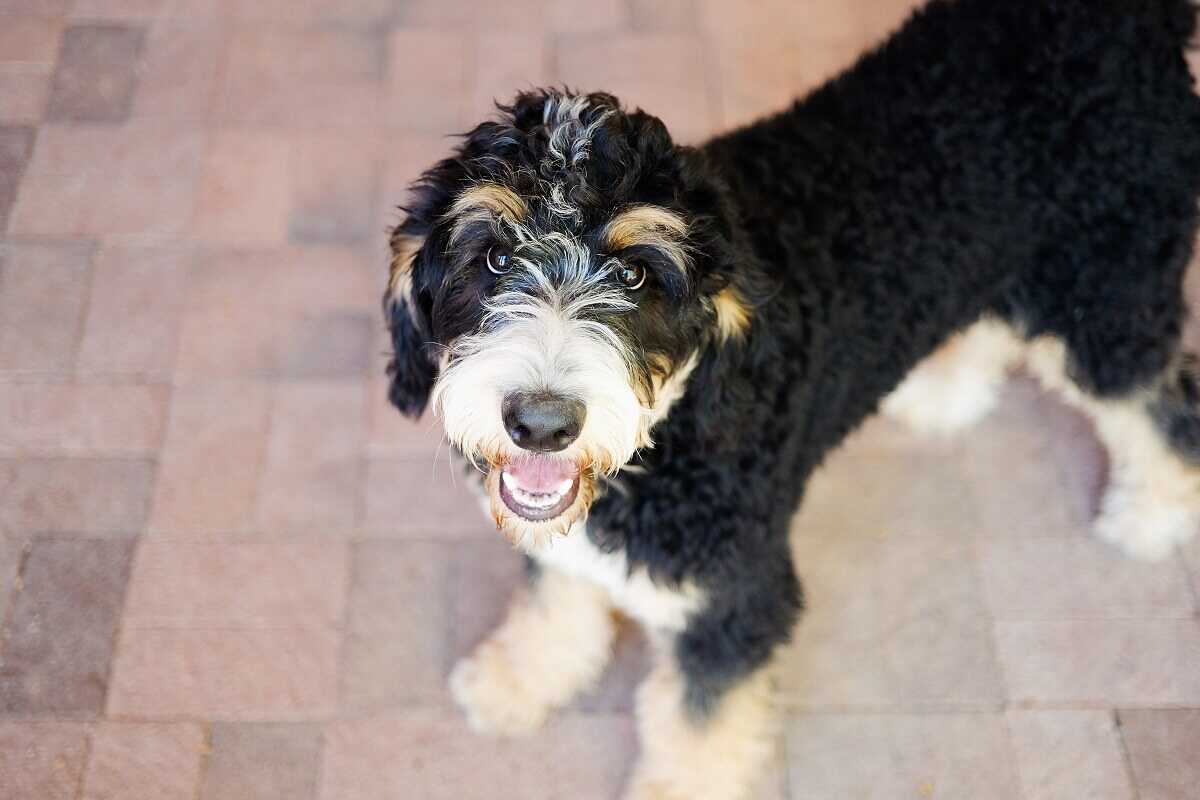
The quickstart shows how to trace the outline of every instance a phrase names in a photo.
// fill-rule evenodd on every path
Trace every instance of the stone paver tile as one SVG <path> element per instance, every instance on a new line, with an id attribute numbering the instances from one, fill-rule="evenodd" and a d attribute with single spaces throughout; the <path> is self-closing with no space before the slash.
<path id="1" fill-rule="evenodd" d="M 629 3 L 622 0 L 555 0 L 550 6 L 549 24 L 552 31 L 563 33 L 581 33 L 600 34 L 620 31 L 630 26 L 632 12 Z"/>
<path id="2" fill-rule="evenodd" d="M 310 247 L 273 250 L 215 252 L 198 260 L 189 283 L 182 322 L 176 364 L 177 383 L 219 377 L 362 378 L 370 359 L 369 321 L 378 318 L 378 301 L 363 257 L 355 251 L 340 248 Z"/>
<path id="3" fill-rule="evenodd" d="M 0 65 L 14 64 L 35 65 L 53 67 L 58 57 L 64 22 L 60 18 L 29 16 L 9 16 L 0 30 Z"/>
<path id="4" fill-rule="evenodd" d="M 264 529 L 348 529 L 357 524 L 361 514 L 363 490 L 363 453 L 365 445 L 366 413 L 365 389 L 361 382 L 343 383 L 282 384 L 275 387 L 270 435 L 258 499 L 258 518 Z"/>
<path id="5" fill-rule="evenodd" d="M 448 642 L 455 629 L 450 614 L 451 602 L 449 553 L 445 547 L 436 544 L 369 541 L 355 546 L 342 682 L 343 705 L 353 709 L 371 710 L 415 702 L 444 702 L 447 697 L 444 684 L 449 667 Z"/>
<path id="6" fill-rule="evenodd" d="M 375 212 L 374 204 L 378 192 L 377 181 L 382 169 L 382 157 L 375 142 L 363 137 L 336 137 L 325 135 L 298 139 L 291 151 L 292 198 L 287 226 L 289 239 L 296 242 L 363 242 L 384 226 Z"/>
<path id="7" fill-rule="evenodd" d="M 550 0 L 513 0 L 502 5 L 477 3 L 472 0 L 409 0 L 397 7 L 396 20 L 400 27 L 418 30 L 427 29 L 479 30 L 486 31 L 516 31 L 545 30 L 549 28 L 553 11 Z"/>
<path id="8" fill-rule="evenodd" d="M 388 399 L 389 380 L 384 373 L 383 359 L 377 359 L 373 362 L 371 379 L 368 385 L 369 420 L 368 445 L 370 454 L 375 457 L 405 459 L 431 464 L 437 457 L 444 463 L 448 458 L 448 446 L 444 440 L 441 426 L 430 411 L 416 421 L 405 417 Z"/>
<path id="9" fill-rule="evenodd" d="M 1194 602 L 1184 569 L 1177 558 L 1158 564 L 1147 564 L 1130 560 L 1101 542 L 1087 539 L 994 539 L 978 542 L 980 569 L 988 605 L 995 619 L 1123 618 L 1186 618 L 1194 614 Z"/>
<path id="10" fill-rule="evenodd" d="M 202 386 L 175 387 L 167 433 L 162 453 L 149 528 L 158 534 L 193 531 L 228 532 L 251 530 L 256 525 L 254 514 L 258 480 L 266 448 L 270 395 L 269 388 L 259 384 L 237 383 L 215 383 Z"/>
<path id="11" fill-rule="evenodd" d="M 586 35 L 560 37 L 557 51 L 558 77 L 569 85 L 592 89 L 602 88 L 614 94 L 629 108 L 640 107 L 663 120 L 675 140 L 686 143 L 700 141 L 712 133 L 717 121 L 711 105 L 708 87 L 705 79 L 707 45 L 701 38 L 690 34 L 625 34 L 606 38 Z"/>
<path id="12" fill-rule="evenodd" d="M 1200 761 L 1197 757 L 1197 744 L 1200 740 L 1200 709 L 1183 709 L 1179 710 L 1120 710 L 1119 715 L 1122 736 L 1131 761 L 1139 800 L 1178 800 L 1192 796 L 1200 782 Z"/>
<path id="13" fill-rule="evenodd" d="M 390 54 L 387 125 L 401 131 L 441 136 L 462 131 L 481 120 L 471 119 L 468 107 L 471 91 L 474 57 L 470 39 L 450 30 L 399 29 L 392 34 L 388 42 Z M 438 69 L 430 70 L 427 65 L 437 63 Z"/>
<path id="14" fill-rule="evenodd" d="M 9 800 L 73 800 L 77 797 L 89 747 L 88 731 L 85 725 L 60 723 L 23 723 L 0 723 L 0 795 Z"/>
<path id="15" fill-rule="evenodd" d="M 121 125 L 43 125 L 10 221 L 10 233 L 33 236 L 119 236 L 166 236 L 184 232 L 192 215 L 206 132 L 198 126 L 164 120 L 140 119 Z"/>
<path id="16" fill-rule="evenodd" d="M 0 0 L 0 14 L 19 16 L 37 16 L 55 18 L 64 16 L 69 10 L 72 0 Z"/>
<path id="17" fill-rule="evenodd" d="M 115 635 L 129 571 L 132 542 L 116 541 L 36 539 L 33 544 L 22 575 L 23 588 L 17 594 L 4 634 L 3 657 L 0 661 L 0 712 L 12 715 L 67 715 L 75 717 L 99 715 L 103 708 Z"/>
<path id="18" fill-rule="evenodd" d="M 852 797 L 867 800 L 890 800 L 894 798 L 971 798 L 975 800 L 1010 800 L 1020 795 L 1013 769 L 1003 715 L 989 714 L 869 715 L 802 715 L 789 720 L 787 731 L 791 800 L 827 800 Z"/>
<path id="19" fill-rule="evenodd" d="M 144 30 L 136 27 L 113 25 L 73 25 L 63 30 L 61 51 L 47 110 L 47 118 L 54 121 L 95 122 L 120 122 L 128 117 L 137 78 L 137 68 L 145 38 Z"/>
<path id="20" fill-rule="evenodd" d="M 1002 665 L 1009 701 L 1020 703 L 1069 703 L 1099 706 L 1183 704 L 1200 703 L 1200 672 L 1194 668 L 1200 661 L 1200 630 L 1194 620 L 1125 620 L 1113 621 L 996 622 L 997 655 Z"/>
<path id="21" fill-rule="evenodd" d="M 33 128 L 26 126 L 18 126 L 0 125 L 0 234 L 4 231 L 11 208 L 16 199 L 19 186 L 33 146 L 34 136 Z"/>
<path id="22" fill-rule="evenodd" d="M 211 114 L 215 95 L 219 61 L 224 42 L 224 28 L 215 20 L 177 19 L 161 19 L 149 29 L 142 59 L 139 83 L 133 99 L 132 115 L 136 117 L 155 117 L 184 120 L 206 121 Z"/>
<path id="23" fill-rule="evenodd" d="M 823 536 L 800 528 L 796 537 L 795 560 L 809 603 L 787 650 L 781 680 L 783 701 L 803 707 L 988 708 L 1002 699 L 1002 687 L 991 639 L 991 625 L 983 605 L 969 542 L 949 537 L 894 537 L 881 540 L 837 531 Z"/>
<path id="24" fill-rule="evenodd" d="M 347 29 L 292 31 L 269 27 L 240 27 L 232 33 L 225 60 L 224 79 L 217 103 L 218 119 L 241 124 L 276 125 L 307 129 L 340 127 L 361 130 L 378 120 L 381 111 L 382 81 L 385 59 L 385 41 L 381 32 Z"/>
<path id="25" fill-rule="evenodd" d="M 453 615 L 448 646 L 455 660 L 468 654 L 505 619 L 512 595 L 526 584 L 526 568 L 523 557 L 510 546 L 500 535 L 477 540 L 453 544 L 453 562 L 449 596 Z"/>
<path id="26" fill-rule="evenodd" d="M 91 247 L 86 244 L 0 244 L 0 276 L 5 288 L 0 297 L 0 370 L 61 373 L 70 371 L 74 363 L 78 331 L 85 304 L 90 269 Z"/>
<path id="27" fill-rule="evenodd" d="M 303 723 L 284 724 L 254 723 L 220 723 L 213 726 L 210 754 L 199 800 L 314 800 L 322 745 L 322 732 L 317 726 Z"/>
<path id="28" fill-rule="evenodd" d="M 52 81 L 52 76 L 47 67 L 36 65 L 31 67 L 23 65 L 0 65 L 0 124 L 37 124 L 42 119 L 48 98 Z"/>
<path id="29" fill-rule="evenodd" d="M 220 131 L 214 138 L 207 153 L 193 228 L 200 237 L 217 242 L 241 244 L 280 244 L 286 239 L 293 169 L 290 142 L 277 134 L 242 131 Z"/>
<path id="30" fill-rule="evenodd" d="M 1190 575 L 1191 580 L 1195 597 L 1200 598 L 1200 536 L 1196 536 L 1181 548 L 1183 559 Z"/>
<path id="31" fill-rule="evenodd" d="M 17 591 L 19 573 L 21 564 L 25 556 L 30 543 L 28 535 L 0 530 L 0 625 L 7 620 L 8 610 Z"/>
<path id="32" fill-rule="evenodd" d="M 428 538 L 499 537 L 477 494 L 467 483 L 475 478 L 464 474 L 458 463 L 449 463 L 444 456 L 436 460 L 413 461 L 389 459 L 370 459 L 367 463 L 365 528 L 373 534 L 411 538 Z"/>
<path id="33" fill-rule="evenodd" d="M 549 51 L 546 37 L 536 34 L 517 32 L 491 32 L 480 34 L 476 44 L 476 51 L 480 57 L 476 59 L 472 83 L 473 99 L 469 112 L 472 124 L 490 117 L 495 113 L 495 102 L 510 104 L 518 91 L 552 85 L 553 79 L 549 64 Z M 560 13 L 565 13 L 561 6 L 556 6 Z"/>
<path id="34" fill-rule="evenodd" d="M 1009 710 L 1007 719 L 1025 800 L 1076 800 L 1084 797 L 1099 800 L 1133 800 L 1134 796 L 1126 769 L 1119 735 L 1111 711 L 1031 711 Z"/>
<path id="35" fill-rule="evenodd" d="M 142 529 L 147 517 L 155 470 L 153 461 L 129 458 L 25 458 L 0 460 L 0 527 L 53 533 L 134 536 Z"/>
<path id="36" fill-rule="evenodd" d="M 635 742 L 631 719 L 607 715 L 562 715 L 550 721 L 544 730 L 524 740 L 473 736 L 456 711 L 410 710 L 367 720 L 335 723 L 327 730 L 320 800 L 389 800 L 402 794 L 433 800 L 495 798 L 498 786 L 509 796 L 532 800 L 569 797 L 581 800 L 603 800 L 617 796 Z"/>
<path id="37" fill-rule="evenodd" d="M 74 0 L 69 15 L 71 19 L 98 20 L 149 20 L 173 12 L 175 4 L 174 0 Z M 208 2 L 216 4 L 221 0 L 207 0 Z"/>
<path id="38" fill-rule="evenodd" d="M 638 33 L 657 32 L 690 32 L 696 30 L 699 24 L 699 12 L 696 0 L 631 0 L 631 29 Z"/>
<path id="39" fill-rule="evenodd" d="M 329 715 L 336 705 L 339 634 L 329 626 L 300 629 L 246 630 L 196 630 L 128 628 L 123 631 L 115 659 L 107 709 L 109 717 L 168 718 L 196 718 L 212 720 L 257 720 L 284 721 Z"/>
<path id="40" fill-rule="evenodd" d="M 185 723 L 150 724 L 130 723 L 105 723 L 98 726 L 93 733 L 91 753 L 85 776 L 82 800 L 194 800 L 207 745 L 205 729 L 200 725 Z"/>
<path id="41" fill-rule="evenodd" d="M 161 443 L 170 387 L 159 385 L 105 384 L 53 384 L 22 383 L 18 384 L 0 384 L 0 456 L 26 453 L 155 454 Z"/>
<path id="42" fill-rule="evenodd" d="M 273 628 L 339 624 L 343 611 L 348 562 L 346 542 L 330 541 L 150 540 L 143 542 L 136 556 L 124 618 L 126 626 L 156 628 Z"/>
<path id="43" fill-rule="evenodd" d="M 298 27 L 331 28 L 369 28 L 389 22 L 392 17 L 396 3 L 391 0 L 260 0 L 254 3 L 231 2 L 229 10 L 239 23 L 259 25 L 273 23 L 285 18 Z"/>
<path id="44" fill-rule="evenodd" d="M 173 367 L 180 315 L 192 254 L 189 249 L 175 247 L 110 245 L 101 249 L 96 256 L 90 296 L 77 365 L 79 374 L 130 374 L 159 379 L 169 377 Z"/>

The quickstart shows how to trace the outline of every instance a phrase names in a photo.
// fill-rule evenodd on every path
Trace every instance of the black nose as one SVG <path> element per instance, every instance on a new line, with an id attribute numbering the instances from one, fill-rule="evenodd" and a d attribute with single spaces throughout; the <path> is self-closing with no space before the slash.
<path id="1" fill-rule="evenodd" d="M 505 398 L 502 407 L 503 422 L 512 441 L 523 449 L 536 452 L 553 452 L 563 450 L 578 437 L 586 417 L 586 406 L 579 400 L 546 393 L 516 393 Z"/>

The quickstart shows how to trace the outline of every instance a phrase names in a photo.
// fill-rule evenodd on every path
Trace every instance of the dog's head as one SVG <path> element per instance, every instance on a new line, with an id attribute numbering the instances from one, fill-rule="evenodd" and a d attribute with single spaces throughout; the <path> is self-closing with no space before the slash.
<path id="1" fill-rule="evenodd" d="M 619 470 L 638 450 L 652 445 L 651 430 L 685 389 L 688 374 L 705 348 L 742 337 L 751 322 L 751 306 L 734 267 L 733 218 L 723 191 L 696 151 L 674 145 L 661 121 L 640 111 L 626 113 L 612 95 L 545 91 L 519 95 L 513 105 L 500 107 L 500 117 L 475 127 L 453 155 L 435 165 L 414 184 L 404 220 L 393 230 L 390 282 L 383 301 L 396 352 L 389 368 L 391 401 L 406 414 L 419 415 L 431 401 L 451 442 L 488 474 L 485 480 L 497 526 L 513 540 L 532 548 L 584 517 L 594 495 L 596 476 Z"/>

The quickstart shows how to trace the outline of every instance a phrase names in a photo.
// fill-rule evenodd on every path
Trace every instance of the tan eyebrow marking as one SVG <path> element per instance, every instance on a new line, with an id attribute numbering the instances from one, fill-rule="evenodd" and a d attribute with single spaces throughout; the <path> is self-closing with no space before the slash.
<path id="1" fill-rule="evenodd" d="M 626 209 L 609 220 L 602 232 L 603 243 L 610 253 L 634 246 L 651 246 L 663 251 L 681 272 L 686 272 L 690 259 L 683 243 L 688 231 L 687 223 L 680 215 L 659 206 L 642 205 Z"/>
<path id="2" fill-rule="evenodd" d="M 527 204 L 518 194 L 503 186 L 493 183 L 482 183 L 464 191 L 449 208 L 448 215 L 457 216 L 476 209 L 484 209 L 506 217 L 515 222 L 525 219 L 529 212 Z"/>

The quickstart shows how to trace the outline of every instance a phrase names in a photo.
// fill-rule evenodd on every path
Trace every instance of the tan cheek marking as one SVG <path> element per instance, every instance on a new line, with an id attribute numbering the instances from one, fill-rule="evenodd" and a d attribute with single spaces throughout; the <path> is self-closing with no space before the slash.
<path id="1" fill-rule="evenodd" d="M 718 334 L 723 341 L 742 337 L 749 327 L 751 320 L 751 312 L 749 307 L 734 287 L 726 287 L 713 297 L 712 301 L 716 314 L 716 322 Z"/>
<path id="2" fill-rule="evenodd" d="M 411 291 L 411 269 L 413 260 L 424 243 L 424 237 L 398 235 L 393 238 L 391 244 L 393 255 L 390 266 L 389 285 L 389 293 L 396 299 L 408 299 Z"/>

